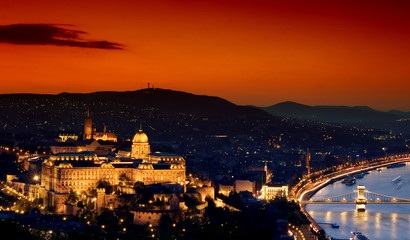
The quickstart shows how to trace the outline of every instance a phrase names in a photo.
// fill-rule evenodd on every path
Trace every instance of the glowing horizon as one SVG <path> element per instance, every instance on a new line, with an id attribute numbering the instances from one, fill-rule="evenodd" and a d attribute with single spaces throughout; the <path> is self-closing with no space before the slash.
<path id="1" fill-rule="evenodd" d="M 181 1 L 160 0 L 151 2 L 125 1 L 86 2 L 75 0 L 68 2 L 58 2 L 49 0 L 31 1 L 27 0 L 17 1 L 6 0 L 0 11 L 0 78 L 2 85 L 0 93 L 26 93 L 57 94 L 62 92 L 83 93 L 102 91 L 132 91 L 147 87 L 147 81 L 155 87 L 203 95 L 218 96 L 240 105 L 269 106 L 286 100 L 308 105 L 332 105 L 367 106 L 380 110 L 396 110 L 410 111 L 410 67 L 410 20 L 407 15 L 410 8 L 410 3 L 375 1 L 309 1 L 293 0 L 284 2 L 263 0 Z"/>

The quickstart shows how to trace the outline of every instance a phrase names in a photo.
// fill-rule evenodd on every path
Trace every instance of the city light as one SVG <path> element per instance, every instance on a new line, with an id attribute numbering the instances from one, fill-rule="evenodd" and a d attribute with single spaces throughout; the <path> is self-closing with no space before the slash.
<path id="1" fill-rule="evenodd" d="M 32 123 L 27 119 L 20 120 L 26 124 L 25 131 L 39 131 L 31 138 L 20 133 L 6 132 L 16 140 L 12 163 L 14 168 L 4 170 L 5 180 L 0 183 L 0 211 L 11 210 L 2 213 L 22 220 L 21 226 L 31 233 L 38 231 L 50 237 L 57 237 L 73 230 L 81 233 L 86 229 L 99 228 L 94 234 L 119 239 L 130 235 L 161 238 L 164 232 L 172 238 L 189 237 L 195 239 L 197 234 L 211 230 L 224 231 L 228 239 L 259 228 L 269 228 L 273 235 L 289 235 L 298 240 L 314 239 L 320 230 L 332 233 L 322 226 L 327 223 L 333 228 L 345 227 L 349 214 L 342 214 L 340 221 L 329 223 L 336 214 L 326 208 L 332 204 L 353 204 L 354 216 L 363 217 L 371 222 L 372 214 L 358 213 L 365 211 L 368 204 L 404 204 L 410 201 L 400 195 L 391 196 L 372 192 L 365 188 L 360 179 L 370 172 L 372 177 L 383 174 L 391 168 L 409 166 L 409 153 L 392 154 L 397 149 L 409 150 L 402 144 L 408 142 L 408 135 L 383 132 L 377 128 L 371 129 L 301 120 L 295 121 L 287 117 L 265 119 L 247 117 L 246 111 L 240 112 L 245 116 L 227 121 L 182 111 L 176 114 L 176 120 L 169 116 L 163 117 L 158 109 L 126 104 L 127 98 L 119 106 L 111 107 L 112 100 L 71 102 L 67 100 L 70 94 L 62 94 L 64 98 L 56 97 L 65 104 L 62 108 L 57 101 L 48 99 L 46 103 L 39 99 L 34 106 L 30 101 L 15 101 L 30 113 L 39 106 L 47 117 L 52 116 L 56 119 Z M 390 185 L 399 190 L 406 181 L 395 175 Z M 265 221 L 261 224 L 253 219 L 260 217 L 260 211 L 278 222 Z M 320 211 L 306 211 L 314 204 L 321 204 L 327 213 L 320 216 Z M 118 129 L 118 138 L 112 130 L 96 131 L 105 122 L 113 129 Z M 151 135 L 157 149 L 169 149 L 171 152 L 160 152 L 151 147 L 147 133 Z M 348 185 L 359 185 L 347 191 L 338 191 L 342 183 Z M 17 129 L 14 117 L 7 119 L 8 128 Z M 146 124 L 147 134 L 135 126 L 140 121 Z M 52 104 L 60 107 L 56 113 L 46 111 Z M 336 193 L 323 194 L 320 190 L 329 187 Z M 67 108 L 76 113 L 75 117 L 64 115 Z M 149 88 L 144 96 L 149 100 L 150 94 L 158 94 Z M 84 108 L 92 107 L 94 114 L 84 114 Z M 24 150 L 22 146 L 32 148 L 31 152 Z M 317 223 L 317 216 L 326 217 Z M 0 152 L 4 154 L 4 147 L 0 146 Z M 166 229 L 167 224 L 172 225 L 172 229 Z M 218 109 L 217 103 L 210 108 Z"/>

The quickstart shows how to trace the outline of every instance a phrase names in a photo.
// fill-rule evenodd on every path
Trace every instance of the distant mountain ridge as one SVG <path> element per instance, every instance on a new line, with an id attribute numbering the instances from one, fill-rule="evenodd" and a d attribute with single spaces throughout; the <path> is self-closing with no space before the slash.
<path id="1" fill-rule="evenodd" d="M 404 118 L 410 118 L 410 112 L 406 112 L 397 110 L 390 110 L 389 113 L 391 113 L 397 116 Z"/>
<path id="2" fill-rule="evenodd" d="M 366 106 L 355 106 L 351 107 L 347 106 L 311 106 L 289 101 L 266 107 L 258 107 L 274 116 L 296 118 L 298 119 L 332 123 L 357 125 L 363 127 L 363 126 L 367 127 L 378 128 L 385 130 L 391 130 L 409 132 L 408 126 L 410 117 L 410 112 L 405 112 L 394 110 L 388 112 L 378 111 Z"/>

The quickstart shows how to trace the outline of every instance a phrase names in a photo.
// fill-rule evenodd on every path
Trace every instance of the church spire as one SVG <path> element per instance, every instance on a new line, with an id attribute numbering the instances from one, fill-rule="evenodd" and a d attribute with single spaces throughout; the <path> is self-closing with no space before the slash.
<path id="1" fill-rule="evenodd" d="M 311 155 L 310 154 L 309 148 L 307 148 L 306 161 L 306 167 L 308 172 L 308 176 L 309 176 L 311 171 L 310 166 Z"/>
<path id="2" fill-rule="evenodd" d="M 269 179 L 268 181 L 268 174 L 267 161 L 265 161 L 264 172 L 265 170 L 265 183 L 268 183 Z"/>

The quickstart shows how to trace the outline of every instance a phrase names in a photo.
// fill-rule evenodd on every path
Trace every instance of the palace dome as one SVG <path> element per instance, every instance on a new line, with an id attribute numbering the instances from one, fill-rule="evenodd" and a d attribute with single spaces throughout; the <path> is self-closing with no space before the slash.
<path id="1" fill-rule="evenodd" d="M 147 135 L 140 129 L 139 132 L 136 133 L 134 137 L 132 142 L 135 143 L 149 143 Z"/>

